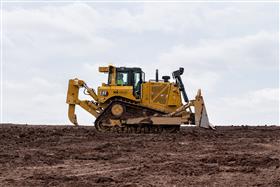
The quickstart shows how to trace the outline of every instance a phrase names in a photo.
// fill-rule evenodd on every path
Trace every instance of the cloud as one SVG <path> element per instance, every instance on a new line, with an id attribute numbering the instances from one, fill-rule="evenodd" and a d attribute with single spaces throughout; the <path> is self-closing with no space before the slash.
<path id="1" fill-rule="evenodd" d="M 240 125 L 279 125 L 279 88 L 264 88 L 258 90 L 250 91 L 234 96 L 225 96 L 217 99 L 208 103 L 208 107 L 211 114 L 212 118 L 217 124 Z"/>
<path id="2" fill-rule="evenodd" d="M 110 48 L 114 46 L 113 42 L 97 34 L 94 20 L 99 17 L 97 12 L 92 8 L 83 3 L 78 5 L 72 5 L 55 7 L 53 6 L 47 6 L 36 9 L 27 9 L 19 8 L 7 11 L 4 11 L 5 18 L 4 21 L 4 42 L 8 60 L 14 63 L 19 63 L 19 57 L 22 64 L 29 65 L 35 63 L 46 63 L 44 62 L 52 63 L 53 61 L 75 59 L 77 60 L 90 58 L 92 55 L 103 54 Z"/>
<path id="3" fill-rule="evenodd" d="M 88 85 L 96 89 L 103 82 L 107 81 L 106 75 L 98 73 L 98 66 L 112 64 L 119 66 L 136 67 L 142 67 L 146 74 L 146 79 L 154 79 L 155 68 L 160 70 L 160 76 L 169 75 L 180 67 L 185 67 L 183 79 L 190 98 L 194 98 L 197 89 L 201 87 L 207 104 L 210 120 L 212 115 L 213 123 L 234 122 L 264 122 L 278 123 L 276 102 L 268 101 L 268 97 L 274 97 L 273 93 L 279 82 L 274 78 L 279 76 L 278 10 L 275 4 L 252 4 L 248 6 L 244 4 L 172 3 L 155 4 L 151 3 L 127 4 L 99 4 L 91 3 L 33 4 L 29 6 L 19 3 L 5 5 L 3 12 L 3 26 L 4 94 L 4 120 L 11 122 L 44 123 L 69 123 L 67 119 L 67 107 L 65 103 L 68 79 L 77 77 L 86 81 Z M 83 124 L 93 121 L 91 116 L 77 107 L 78 120 Z M 262 112 L 259 107 L 267 102 L 271 104 L 271 112 Z M 238 112 L 244 106 L 252 106 L 252 108 Z M 257 108 L 256 116 L 252 111 Z M 220 114 L 227 110 L 227 114 Z M 269 117 L 262 117 L 265 113 Z"/>
<path id="4" fill-rule="evenodd" d="M 60 123 L 64 123 L 66 120 L 65 114 L 67 114 L 67 108 L 65 104 L 66 98 L 65 94 L 63 92 L 67 93 L 60 84 L 51 82 L 46 79 L 36 77 L 31 79 L 27 82 L 21 82 L 19 79 L 17 82 L 13 81 L 5 80 L 3 86 L 4 90 L 3 94 L 5 99 L 3 105 L 4 111 L 4 115 L 5 119 L 9 122 L 28 123 L 31 121 L 36 124 L 48 123 L 55 124 Z"/>
<path id="5" fill-rule="evenodd" d="M 160 63 L 167 64 L 171 64 L 172 62 L 176 62 L 176 64 L 184 64 L 188 66 L 191 71 L 198 72 L 208 70 L 215 70 L 222 71 L 236 69 L 260 69 L 258 68 L 267 69 L 265 68 L 272 69 L 278 64 L 278 43 L 277 41 L 278 33 L 261 32 L 257 33 L 257 34 L 233 38 L 229 38 L 221 40 L 201 39 L 198 45 L 190 46 L 181 45 L 173 46 L 170 51 L 162 54 L 159 58 Z"/>
<path id="6" fill-rule="evenodd" d="M 268 105 L 272 103 L 276 103 L 276 105 L 279 101 L 279 88 L 264 88 L 264 89 L 253 91 L 247 92 L 249 93 L 244 94 L 237 98 L 238 97 L 231 97 L 222 99 L 227 103 L 231 103 L 231 105 L 238 107 L 245 108 L 243 109 L 248 109 L 257 108 L 253 105 L 261 105 L 269 107 Z M 263 110 L 266 108 L 259 107 Z"/>
<path id="7" fill-rule="evenodd" d="M 237 4 L 231 4 L 229 7 L 222 3 L 215 5 L 212 3 L 163 3 L 159 4 L 147 3 L 136 10 L 132 11 L 124 5 L 119 9 L 111 9 L 108 11 L 102 11 L 100 15 L 105 18 L 104 22 L 100 24 L 100 28 L 104 29 L 108 28 L 111 29 L 113 28 L 136 33 L 141 33 L 149 31 L 164 32 L 165 34 L 193 35 L 197 32 L 201 34 L 206 35 L 210 33 L 216 37 L 228 35 L 232 32 L 237 33 L 241 31 L 247 33 L 260 27 L 265 26 L 271 28 L 271 24 L 278 20 L 274 16 L 274 12 L 278 9 L 272 4 L 264 9 L 257 5 L 251 3 L 250 8 Z M 262 15 L 256 20 L 256 14 Z M 266 19 L 268 17 L 272 18 L 270 20 Z"/>

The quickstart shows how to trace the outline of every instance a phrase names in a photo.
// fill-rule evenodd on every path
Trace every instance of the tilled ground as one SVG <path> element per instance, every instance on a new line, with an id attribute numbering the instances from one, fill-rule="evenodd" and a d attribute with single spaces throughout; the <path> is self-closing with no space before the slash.
<path id="1" fill-rule="evenodd" d="M 280 186 L 280 127 L 217 127 L 217 131 L 193 128 L 195 127 L 181 128 L 180 133 L 168 134 L 133 134 L 99 133 L 92 127 L 48 126 L 8 125 L 3 123 L 0 127 L 0 186 L 7 186 Z"/>

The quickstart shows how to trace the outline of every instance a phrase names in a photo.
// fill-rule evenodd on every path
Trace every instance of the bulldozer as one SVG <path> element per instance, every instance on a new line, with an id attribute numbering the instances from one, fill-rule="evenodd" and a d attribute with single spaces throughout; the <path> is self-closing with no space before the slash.
<path id="1" fill-rule="evenodd" d="M 68 111 L 68 118 L 74 125 L 78 125 L 75 109 L 77 104 L 96 118 L 94 124 L 97 130 L 103 132 L 109 131 L 138 133 L 174 132 L 179 131 L 181 125 L 194 125 L 205 128 L 214 128 L 209 122 L 204 101 L 199 88 L 194 100 L 189 100 L 181 76 L 184 72 L 184 68 L 180 68 L 171 74 L 175 82 L 170 82 L 170 76 L 163 76 L 159 81 L 159 74 L 157 69 L 155 79 L 146 81 L 144 72 L 138 67 L 117 67 L 110 65 L 103 67 L 99 67 L 99 72 L 108 74 L 107 82 L 98 87 L 97 93 L 93 88 L 88 87 L 85 81 L 76 78 L 69 80 L 67 96 L 66 102 L 69 106 Z M 84 94 L 90 96 L 91 100 L 83 100 L 79 99 L 79 89 L 84 88 Z"/>

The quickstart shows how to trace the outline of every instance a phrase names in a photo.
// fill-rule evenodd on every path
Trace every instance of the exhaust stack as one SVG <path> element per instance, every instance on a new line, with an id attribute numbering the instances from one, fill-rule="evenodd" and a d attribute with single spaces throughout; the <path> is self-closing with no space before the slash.
<path id="1" fill-rule="evenodd" d="M 158 82 L 159 81 L 158 76 L 159 76 L 158 71 L 158 69 L 156 69 L 156 82 Z"/>

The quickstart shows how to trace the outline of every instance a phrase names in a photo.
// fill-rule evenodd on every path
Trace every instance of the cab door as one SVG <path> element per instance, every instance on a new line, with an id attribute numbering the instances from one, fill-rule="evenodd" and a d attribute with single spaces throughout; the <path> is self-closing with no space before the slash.
<path id="1" fill-rule="evenodd" d="M 141 91 L 142 77 L 142 72 L 134 72 L 133 75 L 133 93 L 135 97 L 135 98 L 139 99 L 141 95 Z"/>

